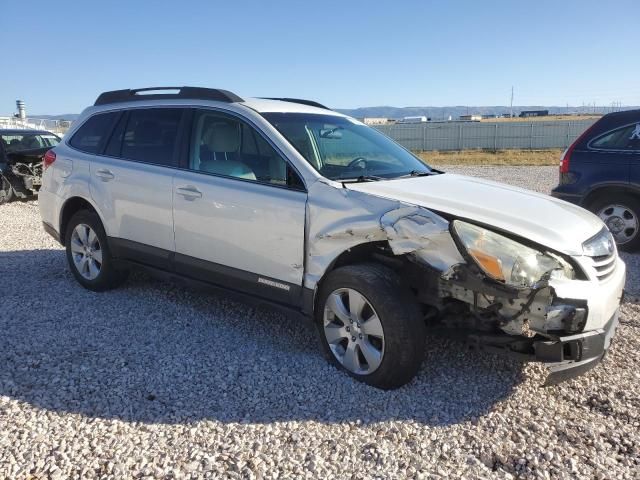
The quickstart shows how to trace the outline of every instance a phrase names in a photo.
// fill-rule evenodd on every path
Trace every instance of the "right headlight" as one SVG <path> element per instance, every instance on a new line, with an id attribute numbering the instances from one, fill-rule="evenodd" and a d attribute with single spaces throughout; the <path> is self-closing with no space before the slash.
<path id="1" fill-rule="evenodd" d="M 575 278 L 575 272 L 569 264 L 560 258 L 531 248 L 485 228 L 458 220 L 453 220 L 453 228 L 455 233 L 468 254 L 485 274 L 494 279 L 515 287 L 532 287 L 547 274 L 556 278 L 564 278 L 571 279 Z"/>

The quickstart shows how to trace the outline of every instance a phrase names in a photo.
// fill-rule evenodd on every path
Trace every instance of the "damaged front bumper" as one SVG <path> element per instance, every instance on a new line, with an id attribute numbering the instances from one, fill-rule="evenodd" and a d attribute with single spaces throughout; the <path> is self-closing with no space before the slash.
<path id="1" fill-rule="evenodd" d="M 513 336 L 505 334 L 487 334 L 481 333 L 464 335 L 467 342 L 472 348 L 499 353 L 505 353 L 524 361 L 542 362 L 550 371 L 544 385 L 554 385 L 579 376 L 598 365 L 605 355 L 609 348 L 618 325 L 619 309 L 617 309 L 606 325 L 599 329 L 574 334 L 557 336 L 553 338 L 536 335 L 532 337 L 518 336 Z"/>
<path id="2" fill-rule="evenodd" d="M 559 337 L 554 340 L 542 340 L 533 342 L 535 361 L 543 362 L 550 369 L 550 373 L 544 385 L 554 385 L 566 380 L 574 378 L 595 367 L 602 360 L 610 346 L 618 324 L 619 308 L 603 328 L 577 334 Z"/>

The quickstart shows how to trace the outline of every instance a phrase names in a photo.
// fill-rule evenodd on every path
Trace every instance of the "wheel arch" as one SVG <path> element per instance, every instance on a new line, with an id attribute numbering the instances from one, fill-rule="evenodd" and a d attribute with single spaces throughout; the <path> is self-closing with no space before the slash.
<path id="1" fill-rule="evenodd" d="M 608 193 L 613 193 L 617 195 L 629 195 L 634 197 L 640 201 L 640 188 L 628 184 L 618 185 L 604 185 L 596 187 L 587 193 L 581 203 L 583 207 L 588 209 L 592 204 L 600 198 Z"/>
<path id="2" fill-rule="evenodd" d="M 391 250 L 388 241 L 372 241 L 355 245 L 346 249 L 337 255 L 328 265 L 315 285 L 314 289 L 305 289 L 307 292 L 304 302 L 304 311 L 308 314 L 313 315 L 316 310 L 318 298 L 318 293 L 323 283 L 331 272 L 341 267 L 360 263 L 371 262 L 379 263 L 387 266 L 395 262 L 396 266 L 401 265 L 403 256 L 392 258 Z M 388 252 L 388 256 L 384 254 Z"/>
<path id="3" fill-rule="evenodd" d="M 61 241 L 64 245 L 68 223 L 74 214 L 81 210 L 87 210 L 96 213 L 104 227 L 104 222 L 101 216 L 93 202 L 84 197 L 79 196 L 75 196 L 66 200 L 61 207 L 59 221 L 59 232 Z"/>

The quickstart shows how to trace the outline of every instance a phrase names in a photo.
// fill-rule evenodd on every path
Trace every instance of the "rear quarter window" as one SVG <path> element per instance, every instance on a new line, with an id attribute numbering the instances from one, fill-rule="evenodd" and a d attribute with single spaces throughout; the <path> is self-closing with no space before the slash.
<path id="1" fill-rule="evenodd" d="M 73 147 L 81 151 L 94 154 L 100 153 L 104 144 L 110 133 L 114 123 L 120 114 L 120 112 L 108 112 L 94 115 L 87 120 L 74 134 L 69 143 Z"/>
<path id="2" fill-rule="evenodd" d="M 601 135 L 590 142 L 589 147 L 593 149 L 603 150 L 634 151 L 640 151 L 640 122 L 620 127 L 610 131 Z"/>

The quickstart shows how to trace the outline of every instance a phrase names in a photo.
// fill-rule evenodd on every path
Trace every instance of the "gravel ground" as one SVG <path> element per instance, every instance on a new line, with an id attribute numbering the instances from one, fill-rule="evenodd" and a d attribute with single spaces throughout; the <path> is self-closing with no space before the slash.
<path id="1" fill-rule="evenodd" d="M 136 273 L 121 290 L 98 294 L 80 289 L 67 269 L 62 249 L 42 231 L 35 201 L 0 206 L 0 478 L 301 478 L 640 478 L 640 299 L 629 297 L 622 307 L 622 322 L 613 347 L 603 364 L 584 376 L 558 386 L 542 388 L 544 369 L 486 353 L 465 351 L 460 344 L 433 338 L 417 380 L 397 391 L 382 392 L 353 381 L 331 368 L 321 357 L 310 325 L 268 310 L 255 309 L 221 297 L 171 286 Z M 449 170 L 500 180 L 546 192 L 555 183 L 556 167 L 498 168 L 467 167 Z M 639 256 L 624 255 L 630 270 L 627 288 L 638 291 Z"/>

